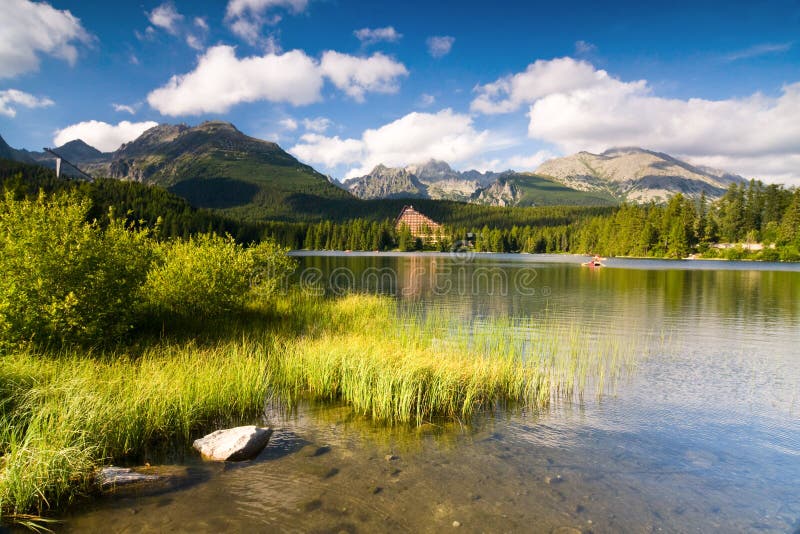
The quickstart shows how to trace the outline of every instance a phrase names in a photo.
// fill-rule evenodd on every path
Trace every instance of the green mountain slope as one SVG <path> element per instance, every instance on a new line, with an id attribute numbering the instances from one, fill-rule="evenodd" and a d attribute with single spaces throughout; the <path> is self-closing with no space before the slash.
<path id="1" fill-rule="evenodd" d="M 260 212 L 263 218 L 286 216 L 310 203 L 332 199 L 352 198 L 350 194 L 335 186 L 323 175 L 298 161 L 275 144 L 246 136 L 228 122 L 205 122 L 197 127 L 162 125 L 149 130 L 136 140 L 123 146 L 115 153 L 107 167 L 108 176 L 166 187 L 198 207 L 221 209 L 232 215 L 242 215 Z"/>
<path id="2" fill-rule="evenodd" d="M 504 174 L 488 187 L 480 190 L 473 196 L 473 202 L 480 204 L 523 207 L 565 205 L 590 206 L 612 205 L 618 203 L 612 196 L 604 192 L 586 192 L 576 190 L 537 174 L 509 172 Z"/>

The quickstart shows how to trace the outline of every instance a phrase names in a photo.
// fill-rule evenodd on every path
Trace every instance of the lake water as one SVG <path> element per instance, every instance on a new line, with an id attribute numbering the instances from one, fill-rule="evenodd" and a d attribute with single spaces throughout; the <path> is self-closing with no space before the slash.
<path id="1" fill-rule="evenodd" d="M 546 410 L 490 413 L 466 427 L 456 423 L 384 428 L 353 418 L 344 406 L 303 406 L 289 417 L 271 409 L 266 418 L 277 429 L 270 446 L 257 461 L 236 465 L 204 464 L 188 456 L 189 478 L 185 487 L 156 494 L 103 498 L 73 513 L 62 526 L 65 530 L 143 532 L 196 531 L 374 532 L 379 531 L 562 532 L 799 532 L 800 515 L 800 265 L 728 262 L 609 260 L 603 269 L 581 267 L 582 258 L 532 255 L 316 254 L 301 256 L 297 278 L 309 288 L 326 292 L 369 291 L 392 295 L 400 306 L 422 311 L 436 306 L 471 322 L 498 316 L 542 318 L 576 326 L 597 341 L 606 338 L 640 339 L 647 343 L 609 394 L 555 403 Z"/>

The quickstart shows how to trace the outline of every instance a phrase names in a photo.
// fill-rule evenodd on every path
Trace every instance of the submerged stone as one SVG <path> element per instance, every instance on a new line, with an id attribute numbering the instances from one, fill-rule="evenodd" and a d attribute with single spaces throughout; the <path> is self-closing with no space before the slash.
<path id="1" fill-rule="evenodd" d="M 110 466 L 101 469 L 96 473 L 95 480 L 98 486 L 104 491 L 113 489 L 117 487 L 143 483 L 154 482 L 161 480 L 161 476 L 153 474 L 140 473 L 131 468 L 126 468 Z"/>
<path id="2" fill-rule="evenodd" d="M 266 446 L 272 434 L 272 428 L 261 428 L 251 425 L 216 431 L 194 441 L 193 446 L 206 459 L 217 461 L 241 461 L 255 458 Z"/>

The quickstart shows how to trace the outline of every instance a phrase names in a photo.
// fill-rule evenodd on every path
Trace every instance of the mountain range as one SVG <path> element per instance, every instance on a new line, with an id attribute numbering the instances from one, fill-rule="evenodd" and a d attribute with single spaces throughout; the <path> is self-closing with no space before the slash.
<path id="1" fill-rule="evenodd" d="M 533 172 L 506 171 L 502 172 L 456 171 L 445 161 L 432 160 L 394 168 L 379 164 L 367 175 L 340 183 L 305 165 L 273 143 L 247 136 L 227 122 L 209 121 L 196 126 L 162 124 L 152 128 L 114 152 L 104 153 L 77 139 L 55 149 L 57 153 L 90 174 L 162 186 L 186 199 L 194 206 L 223 210 L 230 215 L 245 218 L 284 218 L 296 213 L 323 213 L 325 205 L 346 203 L 354 199 L 435 199 L 499 206 L 576 205 L 607 205 L 625 201 L 640 202 L 665 200 L 676 192 L 695 198 L 703 192 L 710 198 L 720 197 L 731 183 L 745 181 L 742 177 L 713 169 L 693 165 L 665 154 L 638 148 L 615 148 L 599 154 L 583 152 L 545 162 Z M 54 167 L 54 157 L 48 153 L 13 149 L 0 136 L 0 158 Z M 67 166 L 62 166 L 66 174 L 78 174 Z"/>
<path id="2" fill-rule="evenodd" d="M 590 192 L 604 192 L 620 200 L 635 202 L 662 201 L 679 192 L 690 197 L 698 197 L 703 191 L 710 199 L 722 196 L 731 183 L 741 183 L 745 181 L 743 177 L 707 167 L 695 166 L 666 154 L 634 147 L 610 149 L 600 154 L 582 152 L 569 156 L 550 160 L 537 167 L 536 173 L 578 190 Z"/>
<path id="3" fill-rule="evenodd" d="M 395 168 L 378 165 L 367 175 L 347 181 L 344 185 L 354 195 L 363 199 L 392 198 L 424 198 L 440 200 L 453 200 L 485 205 L 504 206 L 526 206 L 563 204 L 576 205 L 603 205 L 615 203 L 615 198 L 604 192 L 586 192 L 577 190 L 532 173 L 522 173 L 508 170 L 504 172 L 455 171 L 446 162 L 432 159 L 426 162 Z"/>
<path id="4" fill-rule="evenodd" d="M 53 150 L 89 174 L 162 186 L 188 200 L 196 207 L 223 209 L 231 214 L 246 217 L 253 212 L 258 217 L 278 217 L 311 207 L 320 200 L 352 198 L 350 194 L 333 184 L 329 178 L 297 160 L 276 144 L 247 136 L 228 122 L 211 121 L 195 126 L 162 124 L 145 131 L 142 135 L 111 153 L 102 153 L 77 139 Z M 44 152 L 30 152 L 12 149 L 0 138 L 0 157 L 54 166 L 54 157 Z M 71 172 L 67 166 L 63 166 L 67 173 Z"/>

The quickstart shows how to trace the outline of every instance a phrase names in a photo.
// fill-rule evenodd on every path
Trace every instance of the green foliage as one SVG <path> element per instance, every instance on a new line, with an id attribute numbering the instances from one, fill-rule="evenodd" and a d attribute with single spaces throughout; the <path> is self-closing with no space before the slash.
<path id="1" fill-rule="evenodd" d="M 176 238 L 160 243 L 153 239 L 154 232 L 128 224 L 110 214 L 105 225 L 87 220 L 91 207 L 89 200 L 76 193 L 60 193 L 48 198 L 43 193 L 34 199 L 18 198 L 8 191 L 0 204 L 0 313 L 0 347 L 29 342 L 39 345 L 83 344 L 92 345 L 117 342 L 136 326 L 149 323 L 148 314 L 155 313 L 164 321 L 164 314 L 209 317 L 241 308 L 247 296 L 251 294 L 264 298 L 271 297 L 295 266 L 284 249 L 269 239 L 248 248 L 236 243 L 232 237 L 220 237 L 215 234 L 199 234 L 184 240 Z"/>
<path id="2" fill-rule="evenodd" d="M 106 230 L 95 223 L 86 223 L 86 216 L 90 208 L 89 203 L 72 195 L 59 195 L 51 199 L 41 195 L 34 200 L 15 200 L 10 192 L 0 204 L 0 301 L 0 342 L 10 343 L 32 341 L 39 343 L 63 342 L 94 343 L 117 338 L 132 328 L 137 311 L 137 294 L 149 267 L 151 256 L 146 231 L 130 230 L 112 216 Z"/>
<path id="3" fill-rule="evenodd" d="M 262 295 L 270 295 L 277 287 L 278 282 L 293 270 L 292 262 L 285 257 L 285 250 L 270 243 L 248 248 L 236 243 L 232 236 L 222 237 L 213 234 L 200 234 L 185 240 L 176 239 L 160 244 L 157 248 L 156 266 L 148 272 L 143 292 L 153 309 L 160 313 L 170 313 L 185 317 L 210 317 L 241 309 L 251 289 L 256 287 Z"/>

